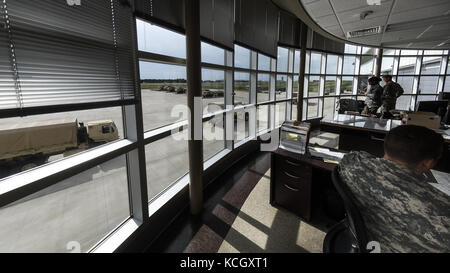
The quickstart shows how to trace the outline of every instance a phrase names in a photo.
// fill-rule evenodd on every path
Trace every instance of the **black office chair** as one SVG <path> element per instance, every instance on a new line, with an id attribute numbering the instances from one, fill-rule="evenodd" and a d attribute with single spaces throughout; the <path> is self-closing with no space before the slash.
<path id="1" fill-rule="evenodd" d="M 368 252 L 366 248 L 368 242 L 367 239 L 366 229 L 361 215 L 352 199 L 352 194 L 347 186 L 340 179 L 338 168 L 336 167 L 332 173 L 332 178 L 333 184 L 343 201 L 346 213 L 345 218 L 340 222 L 331 228 L 326 234 L 323 245 L 323 253 L 364 253 Z"/>

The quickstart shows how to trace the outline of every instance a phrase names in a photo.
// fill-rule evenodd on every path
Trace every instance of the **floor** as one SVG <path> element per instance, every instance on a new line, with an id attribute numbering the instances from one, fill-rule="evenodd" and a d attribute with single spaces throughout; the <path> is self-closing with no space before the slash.
<path id="1" fill-rule="evenodd" d="M 210 186 L 206 188 L 204 212 L 198 217 L 191 216 L 187 208 L 171 225 L 146 251 L 153 253 L 159 252 L 172 253 L 233 253 L 237 252 L 250 253 L 272 252 L 289 253 L 321 252 L 323 240 L 326 230 L 335 222 L 330 220 L 320 212 L 314 212 L 312 223 L 305 223 L 289 212 L 272 207 L 269 203 L 270 163 L 270 153 L 257 153 L 248 156 L 236 164 Z"/>

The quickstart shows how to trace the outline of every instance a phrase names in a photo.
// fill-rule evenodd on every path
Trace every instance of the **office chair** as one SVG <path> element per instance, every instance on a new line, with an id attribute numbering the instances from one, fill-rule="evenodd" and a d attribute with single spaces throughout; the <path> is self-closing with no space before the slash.
<path id="1" fill-rule="evenodd" d="M 348 187 L 340 180 L 338 169 L 336 166 L 332 173 L 332 178 L 333 184 L 343 201 L 346 213 L 345 218 L 340 222 L 331 228 L 326 234 L 323 245 L 323 253 L 364 253 L 368 252 L 366 248 L 368 242 L 367 239 L 366 229 L 361 215 L 356 206 L 352 200 L 352 195 Z"/>

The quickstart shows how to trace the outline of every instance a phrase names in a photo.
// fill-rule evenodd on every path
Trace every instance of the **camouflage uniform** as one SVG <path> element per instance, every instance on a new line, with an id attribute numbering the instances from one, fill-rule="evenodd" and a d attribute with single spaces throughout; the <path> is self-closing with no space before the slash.
<path id="1" fill-rule="evenodd" d="M 395 109 L 396 105 L 397 98 L 401 96 L 404 92 L 403 88 L 397 83 L 390 81 L 384 86 L 382 97 L 382 106 L 380 110 L 381 113 L 383 114 L 392 110 Z"/>
<path id="2" fill-rule="evenodd" d="M 369 241 L 376 241 L 380 243 L 381 252 L 419 253 L 424 252 L 450 252 L 450 197 L 433 187 L 423 175 L 419 175 L 405 167 L 387 159 L 374 157 L 366 152 L 351 152 L 342 159 L 340 166 L 340 174 L 342 181 L 348 185 L 354 196 L 355 203 L 361 213 L 367 229 Z"/>
<path id="3" fill-rule="evenodd" d="M 378 84 L 374 85 L 371 85 L 369 90 L 367 90 L 366 95 L 365 103 L 367 107 L 368 113 L 375 114 L 382 103 L 382 100 L 383 88 Z"/>

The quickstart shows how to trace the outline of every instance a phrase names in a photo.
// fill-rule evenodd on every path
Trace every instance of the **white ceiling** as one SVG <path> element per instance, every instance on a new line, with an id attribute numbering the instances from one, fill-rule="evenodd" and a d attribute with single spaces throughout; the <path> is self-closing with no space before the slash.
<path id="1" fill-rule="evenodd" d="M 309 15 L 321 28 L 335 36 L 349 41 L 368 45 L 385 47 L 402 48 L 445 49 L 450 48 L 450 0 L 328 0 L 290 0 L 292 4 L 298 1 Z M 382 26 L 382 33 L 374 35 L 347 39 L 346 33 L 348 32 L 378 26 Z M 364 19 L 360 18 L 361 13 L 369 11 L 373 12 Z M 368 5 L 377 2 L 381 5 Z M 280 1 L 273 0 L 275 3 Z"/>

